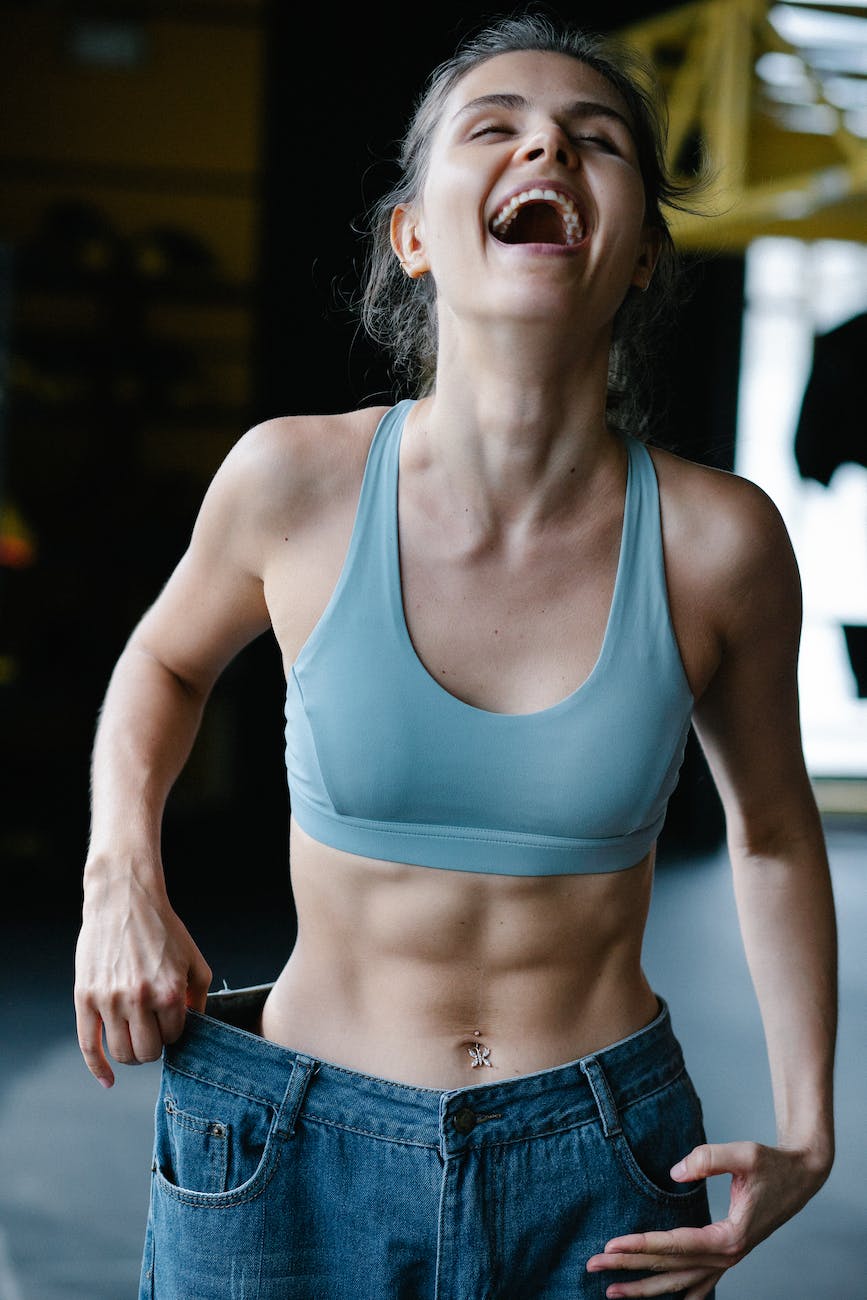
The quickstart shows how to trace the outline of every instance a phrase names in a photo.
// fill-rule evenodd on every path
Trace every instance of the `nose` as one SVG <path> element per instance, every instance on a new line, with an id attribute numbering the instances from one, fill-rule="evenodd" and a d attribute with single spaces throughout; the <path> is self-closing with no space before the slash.
<path id="1" fill-rule="evenodd" d="M 525 157 L 527 161 L 536 161 L 542 159 L 550 159 L 565 167 L 574 167 L 578 160 L 578 151 L 570 138 L 557 123 L 551 122 L 539 127 L 525 147 Z"/>

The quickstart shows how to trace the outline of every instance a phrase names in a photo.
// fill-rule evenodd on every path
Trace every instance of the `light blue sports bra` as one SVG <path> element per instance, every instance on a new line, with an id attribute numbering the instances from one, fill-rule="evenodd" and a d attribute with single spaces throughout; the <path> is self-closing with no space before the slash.
<path id="1" fill-rule="evenodd" d="M 286 701 L 286 757 L 291 810 L 297 824 L 315 840 L 351 853 L 402 863 L 484 873 L 534 876 L 615 871 L 635 865 L 651 848 L 662 827 L 683 758 L 693 703 L 670 620 L 664 570 L 657 481 L 651 458 L 644 444 L 627 437 L 628 474 L 620 553 L 611 608 L 599 658 L 586 681 L 558 704 L 529 714 L 500 714 L 472 706 L 447 692 L 424 667 L 410 639 L 403 610 L 399 561 L 397 495 L 400 441 L 411 399 L 393 406 L 381 420 L 370 447 L 348 553 L 331 599 L 300 653 L 289 677 Z"/>

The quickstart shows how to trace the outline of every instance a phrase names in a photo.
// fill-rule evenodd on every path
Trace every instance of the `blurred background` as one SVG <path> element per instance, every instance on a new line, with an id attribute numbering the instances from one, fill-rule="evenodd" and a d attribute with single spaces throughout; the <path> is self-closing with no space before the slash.
<path id="1" fill-rule="evenodd" d="M 109 672 L 128 635 L 183 551 L 205 487 L 229 448 L 252 423 L 282 414 L 338 411 L 402 396 L 346 304 L 357 283 L 365 208 L 390 178 L 395 145 L 424 76 L 491 7 L 440 3 L 422 17 L 355 6 L 340 12 L 260 0 L 7 3 L 0 5 L 0 863 L 3 870 L 0 1133 L 19 1176 L 0 1196 L 0 1300 L 118 1299 L 135 1294 L 154 1071 L 128 1072 L 109 1099 L 98 1093 L 76 1056 L 69 995 L 88 819 L 88 752 Z M 867 6 L 716 0 L 677 5 L 599 1 L 549 10 L 626 38 L 653 62 L 670 98 L 672 165 L 688 174 L 704 147 L 718 176 L 707 214 L 672 222 L 684 261 L 685 300 L 656 360 L 655 440 L 684 455 L 753 478 L 779 505 L 792 536 L 805 586 L 801 689 L 805 752 L 828 833 L 841 912 L 845 1026 L 841 1104 L 852 1094 L 864 1047 L 863 864 L 867 830 L 867 416 L 863 389 L 867 335 Z M 170 896 L 211 960 L 219 984 L 271 979 L 292 947 L 294 916 L 288 881 L 281 666 L 270 635 L 244 650 L 217 685 L 192 757 L 171 798 L 164 828 Z M 647 960 L 676 1011 L 715 1120 L 771 1123 L 760 1028 L 730 909 L 720 804 L 693 740 L 663 837 Z M 859 1136 L 815 1211 L 810 1275 L 786 1238 L 765 1248 L 766 1271 L 723 1292 L 747 1300 L 867 1295 L 854 1237 L 867 1169 Z M 709 1009 L 725 1018 L 755 1072 L 730 1085 L 731 1063 L 704 1035 Z M 35 1138 L 34 1097 L 48 1131 L 61 1115 L 67 1145 Z M 825 1213 L 852 1277 L 829 1269 Z M 667 899 L 695 908 L 689 928 L 672 929 Z M 729 915 L 731 935 L 710 928 Z"/>

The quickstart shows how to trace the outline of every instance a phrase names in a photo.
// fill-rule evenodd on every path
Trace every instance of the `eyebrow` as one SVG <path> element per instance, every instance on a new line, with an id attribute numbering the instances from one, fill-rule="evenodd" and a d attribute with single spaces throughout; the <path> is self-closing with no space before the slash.
<path id="1" fill-rule="evenodd" d="M 507 110 L 518 110 L 530 107 L 530 101 L 520 94 L 507 92 L 499 92 L 480 96 L 470 101 L 455 113 L 453 120 L 457 120 L 465 115 L 486 108 L 499 108 Z M 609 105 L 595 101 L 585 100 L 576 100 L 563 110 L 563 116 L 573 119 L 582 119 L 602 117 L 612 119 L 618 122 L 634 135 L 632 126 L 624 115 Z"/>

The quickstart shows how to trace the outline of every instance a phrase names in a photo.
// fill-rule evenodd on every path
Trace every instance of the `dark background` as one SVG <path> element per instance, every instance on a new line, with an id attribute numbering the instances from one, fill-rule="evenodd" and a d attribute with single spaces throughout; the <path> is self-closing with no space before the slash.
<path id="1" fill-rule="evenodd" d="M 357 230 L 366 206 L 389 176 L 393 149 L 423 78 L 489 7 L 441 4 L 420 16 L 353 6 L 344 11 L 253 1 L 231 4 L 4 5 L 0 11 L 0 156 L 8 199 L 0 223 L 4 268 L 0 304 L 6 401 L 0 411 L 0 500 L 16 509 L 0 572 L 0 714 L 3 760 L 0 859 L 22 913 L 76 913 L 87 837 L 89 754 L 100 701 L 125 639 L 180 557 L 207 483 L 233 441 L 257 421 L 283 414 L 333 411 L 391 400 L 389 371 L 345 306 L 362 252 Z M 242 652 L 215 688 L 194 753 L 169 802 L 163 840 L 170 894 L 181 912 L 192 903 L 257 907 L 287 889 L 287 801 L 283 763 L 282 671 L 269 635 Z M 693 458 L 729 468 L 733 462 L 743 271 L 739 256 L 707 255 L 686 260 L 687 298 L 657 362 L 660 440 Z M 718 801 L 693 739 L 661 844 L 661 862 L 718 844 L 723 829 Z M 83 64 L 71 51 L 106 40 L 105 24 L 121 25 L 142 56 L 129 67 Z M 663 10 L 654 5 L 583 5 L 583 25 L 606 32 Z"/>

